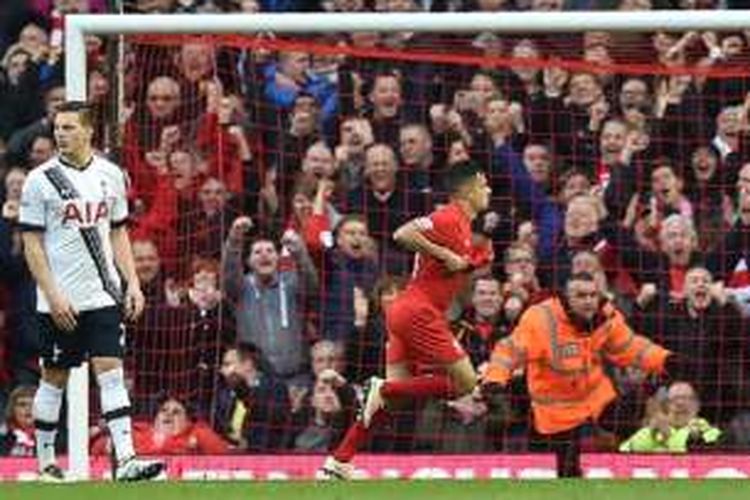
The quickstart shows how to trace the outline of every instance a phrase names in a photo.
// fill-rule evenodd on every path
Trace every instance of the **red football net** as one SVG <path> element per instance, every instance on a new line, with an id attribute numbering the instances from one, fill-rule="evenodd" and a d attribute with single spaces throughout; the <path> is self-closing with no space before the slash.
<path id="1" fill-rule="evenodd" d="M 618 402 L 582 437 L 593 446 L 609 450 L 644 425 L 682 427 L 699 415 L 724 431 L 727 448 L 746 444 L 747 334 L 746 263 L 750 201 L 740 188 L 750 177 L 744 165 L 749 89 L 745 38 L 733 35 L 552 35 L 529 37 L 362 34 L 321 37 L 126 37 L 122 161 L 132 180 L 134 250 L 148 304 L 143 320 L 129 333 L 134 405 L 142 418 L 153 420 L 164 396 L 174 396 L 238 447 L 255 451 L 324 451 L 335 445 L 351 418 L 359 387 L 370 375 L 384 375 L 385 329 L 382 311 L 411 270 L 412 257 L 394 244 L 391 235 L 399 225 L 447 200 L 439 178 L 443 168 L 469 158 L 485 166 L 493 192 L 490 209 L 474 225 L 493 239 L 497 261 L 449 313 L 452 326 L 477 368 L 487 362 L 494 343 L 510 334 L 522 310 L 562 289 L 570 272 L 594 273 L 635 330 L 695 362 L 672 377 L 690 384 L 660 391 L 661 381 L 636 370 L 617 368 L 596 355 L 619 393 Z M 371 451 L 476 452 L 536 450 L 523 370 L 519 370 L 509 387 L 510 411 L 470 398 L 406 406 L 367 446 Z M 249 230 L 229 230 L 240 214 L 253 219 Z M 245 343 L 238 358 L 225 352 L 238 342 Z"/>

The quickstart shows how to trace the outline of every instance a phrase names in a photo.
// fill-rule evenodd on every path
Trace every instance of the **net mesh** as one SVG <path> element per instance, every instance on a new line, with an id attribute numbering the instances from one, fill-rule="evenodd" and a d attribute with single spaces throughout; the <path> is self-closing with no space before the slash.
<path id="1" fill-rule="evenodd" d="M 693 361 L 689 368 L 671 374 L 691 386 L 670 385 L 636 370 L 604 365 L 620 396 L 597 425 L 560 438 L 610 450 L 642 427 L 676 429 L 699 414 L 724 431 L 728 449 L 744 447 L 747 385 L 747 272 L 750 170 L 745 167 L 749 79 L 746 40 L 741 34 L 572 34 L 511 38 L 488 33 L 463 36 L 361 33 L 320 36 L 126 36 L 120 158 L 131 179 L 134 251 L 148 303 L 145 315 L 129 334 L 134 404 L 141 418 L 154 418 L 165 395 L 176 397 L 235 444 L 248 451 L 326 451 L 335 445 L 350 422 L 360 386 L 370 375 L 384 375 L 385 330 L 383 312 L 412 269 L 412 256 L 394 244 L 391 235 L 401 224 L 446 202 L 439 172 L 467 158 L 485 166 L 493 192 L 489 212 L 479 216 L 474 228 L 491 236 L 498 259 L 448 313 L 456 335 L 477 368 L 487 365 L 494 343 L 510 335 L 523 310 L 561 290 L 571 272 L 589 271 L 605 284 L 608 295 L 636 331 Z M 511 380 L 509 410 L 470 398 L 407 406 L 367 446 L 371 451 L 474 452 L 549 449 L 550 442 L 536 439 L 524 372 L 519 369 Z M 644 438 L 635 445 L 664 450 L 687 445 L 688 437 L 677 443 Z"/>

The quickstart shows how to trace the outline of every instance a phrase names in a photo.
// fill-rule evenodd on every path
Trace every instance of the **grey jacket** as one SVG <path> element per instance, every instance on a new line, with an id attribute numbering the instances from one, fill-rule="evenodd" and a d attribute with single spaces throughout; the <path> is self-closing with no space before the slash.
<path id="1" fill-rule="evenodd" d="M 297 270 L 278 271 L 272 281 L 267 284 L 261 283 L 251 271 L 243 276 L 242 253 L 242 246 L 228 240 L 225 245 L 222 263 L 222 271 L 224 291 L 228 300 L 236 306 L 235 314 L 237 323 L 238 341 L 251 342 L 258 347 L 277 375 L 283 378 L 288 378 L 300 373 L 304 368 L 308 351 L 303 337 L 302 296 L 306 290 L 316 291 L 318 282 L 317 273 L 306 249 L 294 256 L 297 264 Z"/>

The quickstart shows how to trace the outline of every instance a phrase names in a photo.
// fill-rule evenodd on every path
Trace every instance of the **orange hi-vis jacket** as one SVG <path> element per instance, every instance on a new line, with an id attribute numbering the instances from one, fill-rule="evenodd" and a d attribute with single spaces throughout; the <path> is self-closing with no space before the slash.
<path id="1" fill-rule="evenodd" d="M 559 298 L 551 298 L 529 308 L 523 315 L 513 333 L 496 344 L 484 377 L 484 382 L 506 385 L 515 369 L 525 368 L 529 393 L 531 398 L 536 430 L 542 434 L 554 434 L 574 428 L 588 421 L 596 421 L 607 406 L 617 396 L 613 383 L 604 371 L 605 360 L 622 367 L 636 367 L 648 373 L 658 373 L 664 370 L 664 363 L 670 352 L 642 336 L 634 334 L 626 323 L 622 314 L 609 304 L 604 305 L 602 311 L 605 319 L 592 331 L 583 331 L 570 320 Z"/>

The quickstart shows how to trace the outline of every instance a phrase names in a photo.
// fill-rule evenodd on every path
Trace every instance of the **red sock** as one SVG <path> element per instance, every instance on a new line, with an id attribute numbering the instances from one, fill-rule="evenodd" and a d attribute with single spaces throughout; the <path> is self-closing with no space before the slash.
<path id="1" fill-rule="evenodd" d="M 446 375 L 424 375 L 402 380 L 397 380 L 385 381 L 381 388 L 381 394 L 385 399 L 398 398 L 418 399 L 439 398 L 451 398 L 455 393 L 454 386 L 450 377 Z"/>
<path id="2" fill-rule="evenodd" d="M 381 410 L 374 414 L 369 427 L 365 428 L 362 422 L 358 420 L 350 427 L 342 440 L 333 453 L 333 457 L 337 460 L 343 462 L 350 462 L 358 450 L 366 441 L 369 436 L 370 429 L 384 421 L 387 417 L 387 411 Z"/>

